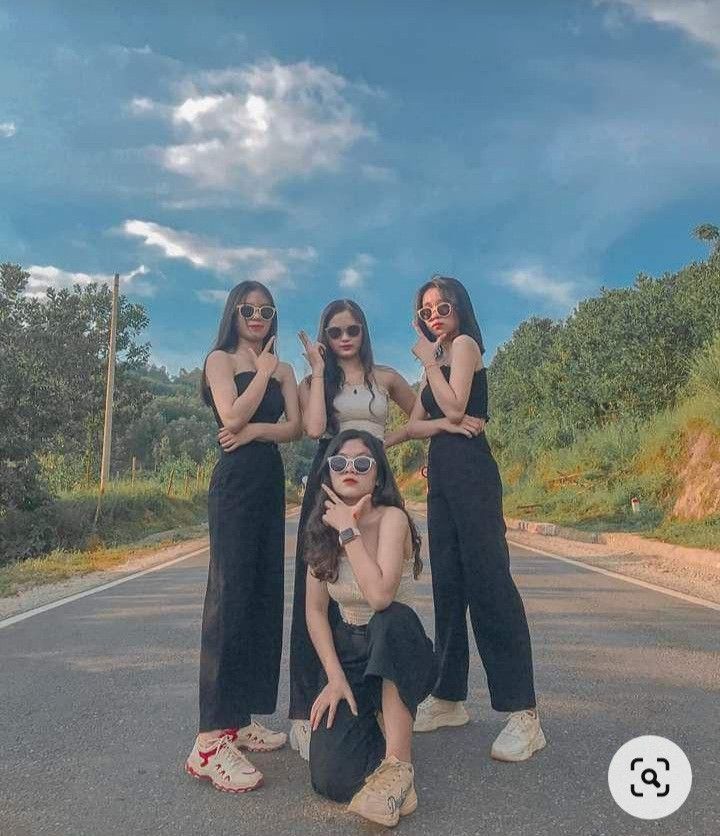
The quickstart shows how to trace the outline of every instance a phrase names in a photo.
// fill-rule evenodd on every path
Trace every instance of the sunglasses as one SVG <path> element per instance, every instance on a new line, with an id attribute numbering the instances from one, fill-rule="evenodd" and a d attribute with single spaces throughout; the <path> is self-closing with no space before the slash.
<path id="1" fill-rule="evenodd" d="M 453 307 L 451 303 L 447 302 L 441 302 L 433 306 L 425 306 L 418 310 L 417 313 L 420 319 L 424 321 L 429 321 L 433 316 L 435 314 L 442 318 L 448 317 L 453 312 Z"/>
<path id="2" fill-rule="evenodd" d="M 346 334 L 349 338 L 354 338 L 360 335 L 362 331 L 362 326 L 359 324 L 352 324 L 345 327 L 331 326 L 325 328 L 325 332 L 330 339 L 335 340 L 340 339 L 343 334 Z"/>
<path id="3" fill-rule="evenodd" d="M 275 307 L 268 305 L 256 306 L 248 303 L 244 303 L 237 306 L 241 316 L 246 319 L 252 319 L 257 313 L 263 320 L 268 321 L 272 320 L 276 313 Z"/>
<path id="4" fill-rule="evenodd" d="M 350 465 L 353 471 L 358 474 L 367 474 L 375 463 L 375 459 L 368 455 L 360 455 L 353 458 L 338 454 L 328 458 L 328 463 L 331 470 L 336 473 L 341 473 L 346 471 Z"/>

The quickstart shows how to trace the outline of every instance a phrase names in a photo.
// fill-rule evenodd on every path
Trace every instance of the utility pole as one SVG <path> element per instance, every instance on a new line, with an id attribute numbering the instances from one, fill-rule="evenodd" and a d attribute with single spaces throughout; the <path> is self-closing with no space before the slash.
<path id="1" fill-rule="evenodd" d="M 114 384 L 116 349 L 117 323 L 119 296 L 119 274 L 115 272 L 113 284 L 108 363 L 103 443 L 99 495 L 94 524 L 96 528 L 99 516 L 101 503 L 109 477 L 112 429 Z"/>

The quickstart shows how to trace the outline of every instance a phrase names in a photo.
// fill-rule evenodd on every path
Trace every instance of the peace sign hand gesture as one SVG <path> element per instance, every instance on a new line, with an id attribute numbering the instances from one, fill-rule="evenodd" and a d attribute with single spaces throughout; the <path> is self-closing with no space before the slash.
<path id="1" fill-rule="evenodd" d="M 272 352 L 272 348 L 275 342 L 276 337 L 273 335 L 267 342 L 265 346 L 258 356 L 251 355 L 257 372 L 265 374 L 268 379 L 272 376 L 278 367 L 279 359 L 277 355 Z"/>
<path id="2" fill-rule="evenodd" d="M 321 486 L 329 498 L 325 503 L 325 510 L 322 520 L 324 524 L 335 529 L 340 532 L 348 528 L 356 527 L 358 521 L 362 515 L 371 506 L 372 494 L 366 494 L 354 505 L 348 505 L 326 485 L 322 484 Z"/>
<path id="3" fill-rule="evenodd" d="M 310 366 L 313 374 L 322 374 L 325 364 L 324 357 L 325 347 L 319 342 L 313 342 L 305 331 L 302 330 L 297 334 L 305 350 L 303 354 Z"/>
<path id="4" fill-rule="evenodd" d="M 420 328 L 417 323 L 413 322 L 413 327 L 418 335 L 418 339 L 412 349 L 412 353 L 426 366 L 437 361 L 438 351 L 445 339 L 444 335 L 435 342 L 431 341 Z"/>

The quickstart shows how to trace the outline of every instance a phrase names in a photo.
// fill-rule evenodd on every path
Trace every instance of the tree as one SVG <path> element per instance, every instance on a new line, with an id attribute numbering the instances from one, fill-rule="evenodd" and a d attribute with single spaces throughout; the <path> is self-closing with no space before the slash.
<path id="1" fill-rule="evenodd" d="M 75 286 L 71 289 L 49 289 L 45 297 L 38 298 L 27 295 L 29 274 L 16 264 L 0 264 L 0 508 L 21 508 L 45 499 L 39 486 L 36 454 L 48 451 L 63 453 L 99 455 L 102 430 L 110 313 L 112 301 L 110 289 L 104 285 Z M 144 309 L 120 297 L 117 344 L 118 352 L 115 399 L 115 428 L 119 434 L 138 414 L 149 395 L 132 375 L 132 371 L 145 365 L 149 347 L 136 339 L 149 322 Z"/>
<path id="2" fill-rule="evenodd" d="M 693 234 L 697 239 L 713 245 L 713 252 L 716 253 L 720 252 L 720 229 L 714 225 L 705 223 L 698 226 L 693 230 Z"/>

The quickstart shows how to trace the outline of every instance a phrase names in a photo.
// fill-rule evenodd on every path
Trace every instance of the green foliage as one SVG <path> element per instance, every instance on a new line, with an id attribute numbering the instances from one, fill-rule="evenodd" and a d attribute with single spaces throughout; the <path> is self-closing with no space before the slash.
<path id="1" fill-rule="evenodd" d="M 717 377 L 718 347 L 697 356 L 691 373 L 689 360 L 712 339 L 720 326 L 720 254 L 716 252 L 705 262 L 691 264 L 678 272 L 655 279 L 641 274 L 631 288 L 605 289 L 596 297 L 582 301 L 565 321 L 531 318 L 517 328 L 509 342 L 499 349 L 489 369 L 491 421 L 486 432 L 505 466 L 518 462 L 526 466 L 533 462 L 541 451 L 571 446 L 589 430 L 629 420 L 641 421 L 674 406 L 690 378 L 706 380 L 711 389 Z"/>

